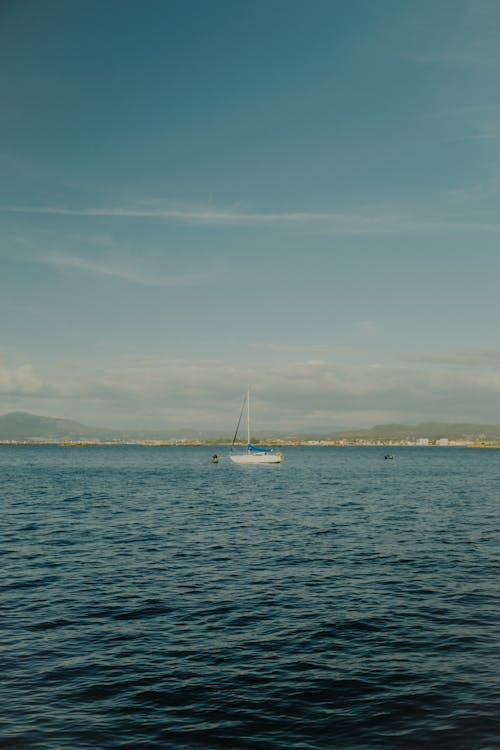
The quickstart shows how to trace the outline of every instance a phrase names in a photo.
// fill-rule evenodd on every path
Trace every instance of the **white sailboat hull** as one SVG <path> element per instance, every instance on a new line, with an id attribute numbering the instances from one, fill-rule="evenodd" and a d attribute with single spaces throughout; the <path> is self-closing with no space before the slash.
<path id="1" fill-rule="evenodd" d="M 243 464 L 272 464 L 281 463 L 282 459 L 282 455 L 279 453 L 244 453 L 240 454 L 230 454 L 230 458 L 234 463 Z"/>
<path id="2" fill-rule="evenodd" d="M 247 451 L 239 453 L 231 453 L 236 441 L 239 425 L 245 404 L 244 400 L 239 418 L 231 449 L 230 457 L 233 462 L 239 464 L 252 464 L 256 465 L 269 464 L 279 464 L 282 460 L 282 455 L 280 451 L 274 452 L 273 450 L 261 449 L 251 445 L 250 436 L 250 389 L 248 389 L 246 398 L 247 412 Z"/>

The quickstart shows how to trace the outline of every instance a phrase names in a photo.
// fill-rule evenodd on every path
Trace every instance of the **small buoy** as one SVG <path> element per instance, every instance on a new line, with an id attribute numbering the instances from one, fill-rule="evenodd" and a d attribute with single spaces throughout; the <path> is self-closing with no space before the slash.
<path id="1" fill-rule="evenodd" d="M 218 463 L 218 457 L 216 453 L 215 452 L 212 456 L 212 463 L 214 464 Z"/>

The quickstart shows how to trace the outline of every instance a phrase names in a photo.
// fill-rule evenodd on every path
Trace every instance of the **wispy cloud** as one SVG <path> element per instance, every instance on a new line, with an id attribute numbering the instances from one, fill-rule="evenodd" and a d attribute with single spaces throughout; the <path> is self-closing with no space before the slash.
<path id="1" fill-rule="evenodd" d="M 452 218 L 440 220 L 423 217 L 411 217 L 394 214 L 346 214 L 304 211 L 300 212 L 256 213 L 228 210 L 181 210 L 106 208 L 71 209 L 50 207 L 5 207 L 0 207 L 0 211 L 33 214 L 90 217 L 107 216 L 111 218 L 146 218 L 179 220 L 192 223 L 218 225 L 246 225 L 285 224 L 290 223 L 316 225 L 333 234 L 346 235 L 369 235 L 429 231 L 467 231 L 500 232 L 500 225 L 492 222 L 457 221 Z M 129 273 L 112 268 L 107 269 L 101 266 L 101 273 L 131 278 Z M 165 283 L 158 284 L 151 278 L 151 283 L 157 286 Z"/>
<path id="2" fill-rule="evenodd" d="M 383 332 L 379 324 L 372 320 L 366 320 L 357 322 L 354 326 L 358 333 L 368 338 L 379 337 Z"/>
<path id="3" fill-rule="evenodd" d="M 298 353 L 302 353 L 306 352 L 313 353 L 324 353 L 335 350 L 333 349 L 335 348 L 327 345 L 290 345 L 270 343 L 256 343 L 251 345 L 252 348 L 260 348 L 277 352 Z"/>
<path id="4" fill-rule="evenodd" d="M 5 395 L 19 395 L 23 396 L 27 395 L 40 394 L 43 390 L 44 386 L 42 380 L 35 372 L 31 364 L 25 364 L 15 368 L 10 368 L 4 365 L 0 366 L 0 394 Z"/>
<path id="5" fill-rule="evenodd" d="M 71 209 L 55 207 L 12 207 L 0 206 L 0 212 L 62 216 L 89 217 L 106 217 L 120 219 L 143 219 L 168 220 L 217 226 L 292 224 L 300 224 L 336 235 L 371 235 L 424 232 L 433 231 L 463 231 L 500 232 L 500 224 L 492 222 L 482 222 L 455 220 L 453 216 L 447 219 L 426 218 L 419 208 L 418 218 L 414 218 L 410 209 L 406 207 L 407 213 L 401 214 L 396 210 L 391 213 L 360 213 L 310 212 L 271 212 L 267 213 L 236 210 L 196 209 L 89 208 Z"/>
<path id="6" fill-rule="evenodd" d="M 296 211 L 284 212 L 260 212 L 242 211 L 238 209 L 162 208 L 122 207 L 80 208 L 69 208 L 57 206 L 0 206 L 0 211 L 6 213 L 15 213 L 60 216 L 126 218 L 170 220 L 192 223 L 222 225 L 290 223 L 298 224 L 315 223 L 334 225 L 339 232 L 347 234 L 356 233 L 391 232 L 397 223 L 397 217 L 384 215 L 363 215 L 323 212 Z"/>
<path id="7" fill-rule="evenodd" d="M 493 133 L 486 133 L 463 135 L 461 136 L 457 135 L 449 140 L 466 140 L 475 141 L 473 140 L 482 141 L 493 141 L 500 140 L 500 132 Z"/>
<path id="8" fill-rule="evenodd" d="M 440 366 L 477 367 L 483 367 L 487 366 L 496 367 L 500 364 L 500 348 L 492 349 L 471 349 L 455 351 L 441 352 L 426 352 L 410 355 L 406 355 L 402 357 L 403 361 L 411 363 L 431 364 Z"/>
<path id="9" fill-rule="evenodd" d="M 489 116 L 498 114 L 500 111 L 500 105 L 487 103 L 489 104 L 482 104 L 466 105 L 458 107 L 450 107 L 438 110 L 430 115 L 433 118 L 459 118 L 461 119 L 465 117 Z"/>
<path id="10" fill-rule="evenodd" d="M 490 54 L 483 54 L 481 51 L 467 50 L 462 49 L 457 51 L 437 51 L 433 53 L 415 56 L 416 62 L 427 65 L 438 65 L 458 67 L 500 67 L 500 56 L 493 52 Z"/>
<path id="11" fill-rule="evenodd" d="M 88 260 L 77 256 L 55 255 L 49 255 L 38 259 L 42 262 L 59 269 L 67 269 L 102 276 L 110 277 L 124 282 L 154 287 L 174 287 L 195 285 L 213 280 L 216 274 L 212 270 L 198 271 L 182 274 L 174 274 L 164 275 L 156 273 L 148 273 L 141 269 L 135 268 L 123 261 L 117 262 L 102 262 Z"/>

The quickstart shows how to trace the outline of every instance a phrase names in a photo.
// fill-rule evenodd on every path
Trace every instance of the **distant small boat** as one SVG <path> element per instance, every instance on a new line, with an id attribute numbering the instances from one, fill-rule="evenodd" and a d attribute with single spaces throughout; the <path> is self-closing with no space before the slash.
<path id="1" fill-rule="evenodd" d="M 282 453 L 269 448 L 264 448 L 255 446 L 250 443 L 250 388 L 248 390 L 242 406 L 231 448 L 230 458 L 234 463 L 243 464 L 277 464 L 282 462 Z M 245 401 L 247 406 L 247 443 L 246 452 L 238 453 L 233 453 L 233 449 L 236 441 L 239 427 L 245 405 Z"/>
<path id="2" fill-rule="evenodd" d="M 384 454 L 384 459 L 392 459 L 395 457 L 391 454 L 386 454 L 385 456 Z"/>

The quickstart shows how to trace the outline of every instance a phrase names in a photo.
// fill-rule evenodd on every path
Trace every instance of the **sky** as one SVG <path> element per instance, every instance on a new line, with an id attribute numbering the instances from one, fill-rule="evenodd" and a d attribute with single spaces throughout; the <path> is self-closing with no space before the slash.
<path id="1" fill-rule="evenodd" d="M 251 386 L 254 429 L 326 432 L 393 422 L 412 424 L 430 420 L 500 424 L 500 4 L 495 0 L 215 0 L 3 0 L 0 9 L 0 412 L 25 411 L 104 427 L 233 431 L 246 387 Z"/>

